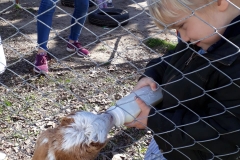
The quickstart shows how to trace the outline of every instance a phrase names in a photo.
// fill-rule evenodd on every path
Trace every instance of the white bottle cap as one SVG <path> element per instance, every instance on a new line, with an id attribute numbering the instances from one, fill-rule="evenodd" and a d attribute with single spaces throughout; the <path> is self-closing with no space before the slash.
<path id="1" fill-rule="evenodd" d="M 112 115 L 115 120 L 115 125 L 118 126 L 118 127 L 123 125 L 125 121 L 125 116 L 124 112 L 121 108 L 114 106 L 113 106 L 108 109 L 107 110 L 108 113 Z"/>

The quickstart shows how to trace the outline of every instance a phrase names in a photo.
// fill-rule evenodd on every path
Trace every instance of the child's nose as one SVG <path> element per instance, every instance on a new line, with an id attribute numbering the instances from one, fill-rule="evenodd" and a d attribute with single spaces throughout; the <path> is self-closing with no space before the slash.
<path id="1" fill-rule="evenodd" d="M 180 38 L 181 40 L 186 42 L 190 41 L 190 39 L 185 32 L 183 32 L 179 31 L 180 35 Z"/>

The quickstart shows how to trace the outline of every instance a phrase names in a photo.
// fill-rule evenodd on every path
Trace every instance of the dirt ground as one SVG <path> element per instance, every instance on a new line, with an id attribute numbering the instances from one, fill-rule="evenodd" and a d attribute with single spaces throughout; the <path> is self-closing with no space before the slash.
<path id="1" fill-rule="evenodd" d="M 53 20 L 53 27 L 48 44 L 50 54 L 52 59 L 49 65 L 50 69 L 50 73 L 46 76 L 41 76 L 33 73 L 32 69 L 36 51 L 36 18 L 37 12 L 40 0 L 20 0 L 21 7 L 16 7 L 11 1 L 5 0 L 0 0 L 0 34 L 2 38 L 8 66 L 4 74 L 0 75 L 0 97 L 1 101 L 0 108 L 0 149 L 6 153 L 9 160 L 21 159 L 28 160 L 32 156 L 37 135 L 43 130 L 57 125 L 60 118 L 72 111 L 79 110 L 84 110 L 96 113 L 102 112 L 114 104 L 114 102 L 130 92 L 136 83 L 138 78 L 145 68 L 145 65 L 153 58 L 161 56 L 166 49 L 159 47 L 150 50 L 144 43 L 149 37 L 155 37 L 171 41 L 176 43 L 176 36 L 169 34 L 161 34 L 147 13 L 146 2 L 142 0 L 132 1 L 114 0 L 113 3 L 116 8 L 124 9 L 128 11 L 130 16 L 129 23 L 125 26 L 113 28 L 101 27 L 90 24 L 87 19 L 83 29 L 79 40 L 91 52 L 91 56 L 87 58 L 81 58 L 76 55 L 69 54 L 66 50 L 66 43 L 69 32 L 70 16 L 74 8 L 63 6 L 59 1 Z M 112 139 L 99 155 L 98 159 L 112 159 L 117 160 L 142 159 L 151 138 L 151 132 L 146 130 L 127 129 L 123 127 L 119 128 L 114 127 L 109 135 Z M 90 7 L 89 13 L 97 8 L 95 7 Z"/>

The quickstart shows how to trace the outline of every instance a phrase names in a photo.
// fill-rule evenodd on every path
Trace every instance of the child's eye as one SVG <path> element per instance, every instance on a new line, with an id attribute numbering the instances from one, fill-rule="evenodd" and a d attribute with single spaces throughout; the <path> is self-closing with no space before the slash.
<path id="1" fill-rule="evenodd" d="M 179 29 L 183 27 L 183 24 L 180 24 L 178 27 Z"/>

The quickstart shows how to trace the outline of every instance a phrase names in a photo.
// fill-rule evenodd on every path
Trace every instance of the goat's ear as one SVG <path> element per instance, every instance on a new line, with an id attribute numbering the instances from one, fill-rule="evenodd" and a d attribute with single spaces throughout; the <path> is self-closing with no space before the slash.
<path id="1" fill-rule="evenodd" d="M 66 126 L 70 124 L 75 122 L 73 118 L 65 117 L 61 120 L 61 126 Z"/>

